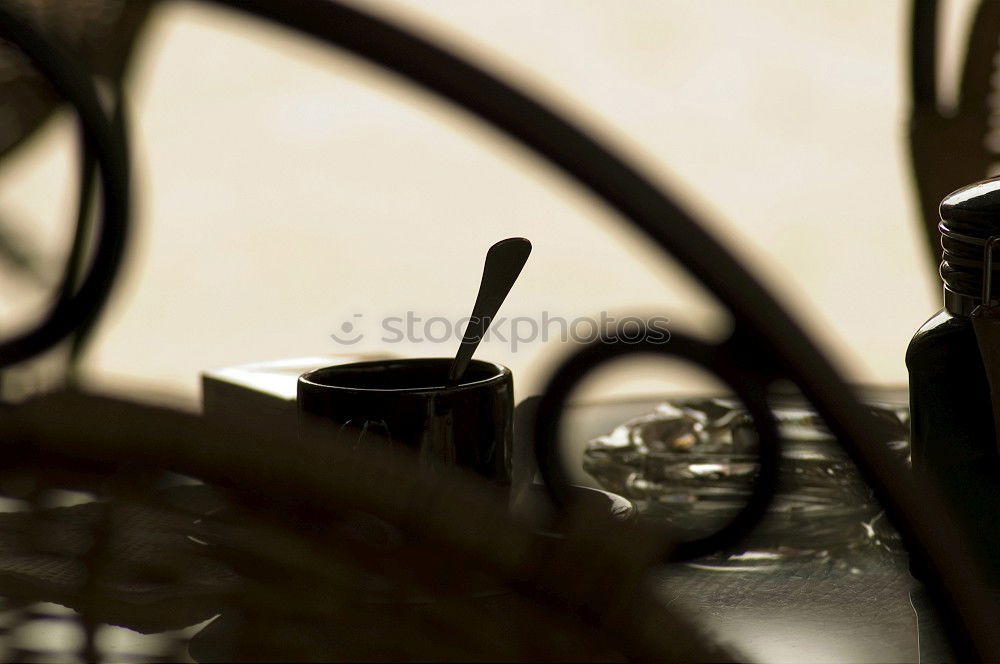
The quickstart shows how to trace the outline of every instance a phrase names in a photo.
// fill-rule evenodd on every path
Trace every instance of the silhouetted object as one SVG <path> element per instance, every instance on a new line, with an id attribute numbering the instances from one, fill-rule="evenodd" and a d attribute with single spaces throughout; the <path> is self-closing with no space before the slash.
<path id="1" fill-rule="evenodd" d="M 968 39 L 957 100 L 953 105 L 940 98 L 937 82 L 938 50 L 938 0 L 914 0 L 912 11 L 911 56 L 911 86 L 912 102 L 909 139 L 913 171 L 930 263 L 936 267 L 939 260 L 938 205 L 946 195 L 967 184 L 997 173 L 1000 160 L 1000 135 L 997 124 L 1000 113 L 1000 90 L 996 83 L 996 59 L 1000 49 L 1000 4 L 993 0 L 981 0 L 975 13 Z"/>
<path id="2" fill-rule="evenodd" d="M 524 266 L 531 251 L 531 243 L 523 238 L 510 238 L 492 245 L 488 251 L 477 297 L 460 346 L 449 372 L 448 381 L 453 384 L 460 381 L 474 353 Z"/>
<path id="3" fill-rule="evenodd" d="M 69 50 L 78 61 L 103 84 L 105 105 L 114 106 L 121 104 L 121 88 L 133 46 L 150 13 L 154 0 L 19 0 L 11 4 L 34 21 L 41 30 Z M 0 158 L 27 140 L 53 113 L 62 103 L 61 96 L 21 53 L 7 42 L 0 45 L 0 99 L 4 100 L 0 113 Z M 76 231 L 57 297 L 67 299 L 83 282 L 88 248 L 96 177 L 94 156 L 87 147 L 84 152 Z M 39 286 L 49 287 L 48 279 L 42 277 L 37 255 L 30 243 L 13 231 L 0 226 L 0 258 Z M 100 310 L 96 309 L 75 331 L 68 362 L 73 368 Z"/>
<path id="4" fill-rule="evenodd" d="M 16 0 L 10 4 L 34 21 L 43 32 L 60 42 L 79 59 L 82 66 L 99 78 L 107 81 L 114 90 L 126 72 L 132 48 L 149 14 L 155 0 Z M 62 103 L 61 97 L 20 52 L 4 43 L 0 48 L 0 99 L 4 100 L 0 119 L 0 157 L 27 139 Z"/>
<path id="5" fill-rule="evenodd" d="M 330 366 L 306 373 L 298 379 L 297 394 L 301 429 L 317 429 L 316 438 L 322 439 L 325 431 L 335 432 L 338 445 L 346 442 L 350 449 L 368 449 L 373 456 L 389 456 L 401 448 L 415 452 L 428 467 L 460 466 L 508 490 L 511 484 L 514 400 L 513 379 L 510 369 L 497 364 L 477 360 L 469 366 L 464 380 L 456 384 L 449 382 L 450 358 L 416 358 L 363 362 Z M 376 473 L 369 481 L 380 483 L 380 476 Z"/>
<path id="6" fill-rule="evenodd" d="M 658 533 L 615 517 L 603 502 L 577 501 L 554 528 L 558 535 L 538 533 L 508 517 L 502 494 L 470 476 L 447 469 L 428 469 L 407 455 L 380 457 L 328 440 L 231 425 L 219 428 L 196 416 L 99 397 L 59 393 L 0 412 L 0 435 L 6 444 L 0 494 L 25 500 L 26 510 L 0 517 L 0 589 L 28 601 L 56 601 L 79 610 L 86 624 L 105 622 L 147 632 L 168 630 L 221 613 L 221 617 L 192 642 L 192 654 L 212 660 L 603 661 L 624 657 L 652 661 L 731 661 L 733 657 L 655 599 L 655 589 L 642 581 L 664 544 Z M 366 528 L 366 514 L 398 527 L 408 537 L 397 541 L 374 538 Z M 87 498 L 76 507 L 33 510 L 45 497 L 66 490 Z M 177 485 L 176 473 L 203 479 L 207 486 Z M 89 661 L 115 656 L 93 647 Z M 79 421 L 94 423 L 81 431 Z"/>
<path id="7" fill-rule="evenodd" d="M 920 490 L 882 442 L 869 414 L 799 326 L 734 257 L 690 215 L 629 164 L 547 108 L 469 62 L 390 23 L 330 0 L 219 0 L 215 3 L 240 9 L 357 53 L 459 104 L 524 143 L 592 191 L 680 261 L 732 313 L 732 335 L 720 342 L 702 342 L 677 335 L 670 341 L 676 355 L 700 364 L 729 382 L 753 413 L 766 453 L 776 440 L 766 402 L 767 388 L 780 379 L 793 382 L 812 403 L 851 456 L 909 545 L 919 544 L 929 560 L 928 588 L 949 619 L 949 632 L 962 656 L 990 659 L 1000 652 L 995 603 L 981 588 L 981 574 L 940 501 Z M 627 544 L 573 504 L 559 472 L 548 472 L 548 488 L 564 508 L 566 546 L 539 555 L 530 535 L 472 506 L 483 504 L 475 488 L 463 493 L 462 507 L 477 518 L 458 526 L 444 520 L 428 483 L 443 491 L 450 479 L 423 477 L 410 466 L 401 467 L 394 486 L 372 487 L 360 481 L 363 459 L 319 458 L 337 445 L 304 451 L 286 441 L 246 433 L 229 442 L 244 452 L 226 455 L 225 433 L 207 434 L 199 424 L 160 420 L 153 410 L 122 405 L 123 410 L 101 409 L 99 400 L 85 400 L 80 408 L 67 401 L 46 400 L 1 418 L 10 466 L 33 451 L 63 452 L 77 471 L 112 455 L 137 487 L 150 486 L 142 465 L 178 471 L 214 484 L 248 492 L 251 512 L 266 516 L 261 499 L 281 512 L 287 495 L 300 506 L 337 512 L 357 508 L 404 527 L 417 522 L 434 553 L 414 558 L 438 560 L 450 549 L 500 572 L 514 568 L 512 585 L 540 602 L 552 597 L 563 612 L 619 636 L 627 655 L 650 659 L 721 659 L 723 655 L 703 645 L 641 591 L 645 567 L 673 550 L 661 532 L 629 531 Z M 67 303 L 59 303 L 42 324 L 14 341 L 0 344 L 0 363 L 5 365 L 52 347 L 100 308 L 116 270 L 124 241 L 127 163 L 125 141 L 91 97 L 75 66 L 45 50 L 44 40 L 0 7 L 0 31 L 20 44 L 77 107 L 96 145 L 105 191 L 105 219 L 93 269 Z M 540 468 L 559 469 L 556 443 L 563 402 L 575 386 L 605 359 L 633 352 L 665 352 L 609 337 L 571 357 L 555 374 L 538 408 L 536 426 Z M 715 542 L 725 542 L 752 527 L 771 498 L 768 457 L 762 457 L 761 478 L 742 521 L 721 532 Z M 333 543 L 299 547 L 297 538 L 273 537 L 275 544 L 290 541 L 294 561 L 317 572 L 335 569 Z M 102 574 L 88 574 L 82 610 L 92 645 Z M 103 571 L 111 527 L 98 528 L 88 560 L 88 570 Z M 440 588 L 442 577 L 432 563 L 421 575 L 408 568 L 399 576 Z M 45 454 L 37 467 L 54 470 L 67 465 Z M 326 533 L 292 528 L 281 531 L 307 538 Z M 266 621 L 250 621 L 243 631 L 250 639 Z M 264 593 L 271 607 L 286 596 Z M 264 565 L 262 579 L 283 575 Z M 394 501 L 383 492 L 400 491 L 407 496 Z M 331 468 L 349 473 L 331 482 Z M 253 601 L 255 594 L 247 591 L 235 601 Z M 286 572 L 287 579 L 310 579 Z M 156 435 L 173 431 L 168 441 Z M 278 570 L 296 569 L 279 563 Z"/>
<path id="8" fill-rule="evenodd" d="M 960 525 L 982 559 L 983 568 L 993 572 L 992 584 L 1000 586 L 1000 468 L 992 388 L 1000 387 L 995 374 L 1000 368 L 1000 323 L 997 319 L 992 277 L 984 280 L 984 276 L 993 274 L 993 261 L 985 249 L 991 238 L 1000 239 L 1000 177 L 968 186 L 952 193 L 941 204 L 941 243 L 944 248 L 940 271 L 944 281 L 944 306 L 915 335 L 907 351 L 906 360 L 910 378 L 912 469 L 928 490 L 939 490 L 950 506 L 954 522 Z M 920 551 L 911 551 L 914 572 L 923 577 Z"/>
<path id="9" fill-rule="evenodd" d="M 665 561 L 688 560 L 732 547 L 754 528 L 764 516 L 777 488 L 780 438 L 774 416 L 766 400 L 766 384 L 774 378 L 751 365 L 752 352 L 738 352 L 734 339 L 718 345 L 709 344 L 673 331 L 667 343 L 652 341 L 650 332 L 644 328 L 639 330 L 638 341 L 605 335 L 575 352 L 558 370 L 546 387 L 538 406 L 535 430 L 538 466 L 545 483 L 554 493 L 556 502 L 565 505 L 569 474 L 557 444 L 563 440 L 560 427 L 562 413 L 573 391 L 591 371 L 614 360 L 637 355 L 657 355 L 684 360 L 701 368 L 729 387 L 746 408 L 752 419 L 758 440 L 756 460 L 759 467 L 745 504 L 719 530 L 692 540 L 677 542 L 665 553 Z"/>
<path id="10" fill-rule="evenodd" d="M 106 300 L 118 271 L 127 238 L 129 199 L 129 172 L 127 142 L 122 122 L 110 120 L 99 99 L 93 76 L 79 66 L 79 58 L 66 50 L 60 42 L 44 35 L 37 26 L 6 5 L 0 5 L 0 37 L 16 44 L 37 70 L 51 82 L 54 90 L 72 104 L 77 113 L 83 141 L 86 148 L 84 176 L 81 190 L 79 224 L 85 224 L 90 216 L 86 213 L 90 202 L 89 188 L 98 184 L 102 200 L 99 217 L 100 223 L 94 237 L 89 268 L 80 276 L 73 274 L 73 268 L 84 251 L 84 233 L 78 232 L 70 263 L 64 271 L 62 291 L 38 323 L 13 337 L 0 339 L 0 370 L 36 356 L 92 324 Z"/>
<path id="11" fill-rule="evenodd" d="M 988 238 L 985 242 L 982 271 L 983 277 L 982 298 L 980 304 L 973 309 L 971 316 L 982 360 L 985 368 L 990 389 L 995 430 L 1000 432 L 1000 304 L 994 296 L 993 285 L 993 266 L 997 248 L 1000 243 L 1000 234 Z M 995 434 L 993 442 L 996 450 L 1000 455 L 1000 440 Z M 1000 473 L 996 477 L 1000 482 Z"/>

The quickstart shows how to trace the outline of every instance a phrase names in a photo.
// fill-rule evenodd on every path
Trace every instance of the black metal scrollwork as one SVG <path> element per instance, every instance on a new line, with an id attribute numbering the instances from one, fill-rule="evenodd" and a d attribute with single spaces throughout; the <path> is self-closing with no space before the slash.
<path id="1" fill-rule="evenodd" d="M 695 218 L 629 163 L 552 110 L 464 58 L 387 21 L 331 0 L 206 0 L 261 17 L 352 52 L 442 96 L 510 135 L 605 201 L 676 258 L 731 312 L 737 339 L 758 358 L 752 365 L 737 356 L 733 340 L 717 345 L 677 335 L 664 347 L 605 344 L 586 347 L 568 360 L 550 381 L 537 422 L 540 463 L 547 469 L 549 488 L 558 502 L 564 488 L 556 446 L 560 410 L 573 386 L 589 371 L 623 353 L 648 352 L 667 353 L 701 365 L 730 385 L 749 407 L 756 422 L 762 445 L 761 468 L 753 498 L 734 521 L 706 539 L 680 544 L 672 555 L 685 558 L 733 543 L 759 519 L 772 493 L 777 457 L 777 434 L 764 397 L 770 381 L 778 377 L 794 382 L 842 442 L 909 545 L 922 547 L 934 567 L 930 583 L 940 606 L 949 609 L 951 634 L 960 651 L 986 660 L 1000 653 L 1000 634 L 994 628 L 995 605 L 981 588 L 970 557 L 939 500 L 914 484 L 878 438 L 869 416 L 833 365 L 827 361 L 797 323 L 759 283 Z M 21 46 L 77 108 L 101 166 L 105 213 L 95 262 L 79 291 L 58 305 L 38 329 L 0 347 L 0 368 L 52 346 L 101 305 L 115 274 L 125 237 L 127 204 L 127 154 L 124 141 L 102 112 L 88 80 L 9 11 L 0 7 L 0 35 Z"/>
<path id="2" fill-rule="evenodd" d="M 86 159 L 98 163 L 102 197 L 101 223 L 97 233 L 93 259 L 89 269 L 75 288 L 74 265 L 69 265 L 63 283 L 66 290 L 38 325 L 14 338 L 0 342 L 0 370 L 48 350 L 95 317 L 106 301 L 118 272 L 128 236 L 129 192 L 129 161 L 126 137 L 121 123 L 111 120 L 102 108 L 92 76 L 80 67 L 76 59 L 8 7 L 0 4 L 0 37 L 18 46 L 75 109 L 79 118 Z M 89 183 L 84 181 L 81 208 L 87 205 Z M 80 224 L 86 223 L 81 214 Z M 85 173 L 91 168 L 88 162 Z"/>
<path id="3" fill-rule="evenodd" d="M 758 449 L 759 467 L 748 502 L 718 531 L 694 540 L 673 543 L 663 558 L 668 561 L 687 560 L 732 547 L 754 528 L 764 515 L 774 495 L 777 483 L 780 443 L 775 420 L 766 400 L 768 377 L 760 375 L 747 365 L 747 348 L 738 349 L 735 341 L 714 345 L 674 332 L 666 344 L 646 341 L 628 342 L 609 335 L 583 347 L 566 360 L 552 377 L 538 406 L 535 437 L 539 469 L 547 486 L 558 503 L 563 504 L 568 485 L 559 449 L 561 414 L 573 390 L 588 374 L 609 362 L 626 356 L 643 354 L 674 357 L 694 363 L 720 378 L 743 401 L 755 424 L 759 440 Z M 638 338 L 648 338 L 645 330 L 639 330 Z"/>

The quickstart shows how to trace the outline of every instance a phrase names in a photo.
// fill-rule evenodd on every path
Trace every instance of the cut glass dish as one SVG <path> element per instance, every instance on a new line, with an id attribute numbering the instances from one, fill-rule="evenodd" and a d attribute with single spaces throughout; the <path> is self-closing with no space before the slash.
<path id="1" fill-rule="evenodd" d="M 636 505 L 639 519 L 666 525 L 676 540 L 689 540 L 709 534 L 731 520 L 748 499 L 757 470 L 757 438 L 751 417 L 738 401 L 723 397 L 665 402 L 649 414 L 629 421 L 588 444 L 582 466 L 604 489 L 625 496 Z M 900 549 L 898 536 L 889 526 L 869 487 L 864 483 L 849 457 L 815 412 L 792 401 L 772 406 L 781 439 L 778 491 L 764 518 L 736 550 L 716 554 L 696 564 L 729 567 L 765 567 L 792 558 L 810 557 L 844 561 L 859 548 L 895 552 Z M 885 444 L 908 465 L 908 408 L 900 405 L 868 403 Z"/>

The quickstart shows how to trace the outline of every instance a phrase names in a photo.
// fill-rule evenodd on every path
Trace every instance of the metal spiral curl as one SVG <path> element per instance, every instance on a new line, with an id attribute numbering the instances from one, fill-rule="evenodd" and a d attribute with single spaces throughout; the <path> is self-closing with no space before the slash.
<path id="1" fill-rule="evenodd" d="M 667 344 L 650 341 L 648 330 L 644 326 L 630 334 L 641 341 L 631 341 L 612 335 L 602 337 L 576 351 L 558 368 L 548 383 L 538 407 L 535 425 L 535 444 L 539 470 L 557 505 L 567 505 L 568 477 L 558 445 L 564 408 L 573 391 L 592 372 L 612 361 L 634 355 L 667 356 L 694 363 L 721 379 L 745 405 L 756 427 L 758 439 L 758 456 L 759 470 L 753 482 L 751 494 L 742 508 L 722 527 L 709 535 L 693 540 L 670 543 L 663 556 L 665 562 L 688 560 L 733 547 L 752 531 L 763 517 L 775 494 L 778 479 L 780 443 L 776 421 L 766 401 L 767 386 L 771 379 L 746 365 L 745 357 L 754 355 L 732 340 L 716 346 L 673 331 Z"/>
<path id="2" fill-rule="evenodd" d="M 753 497 L 738 518 L 710 538 L 681 544 L 672 555 L 686 557 L 731 544 L 754 525 L 771 499 L 777 454 L 777 434 L 764 397 L 769 381 L 779 377 L 795 383 L 840 440 L 909 546 L 922 548 L 933 567 L 928 586 L 949 619 L 945 625 L 958 652 L 986 660 L 1000 653 L 1000 634 L 994 629 L 995 603 L 981 588 L 981 579 L 957 530 L 951 525 L 942 502 L 924 487 L 917 487 L 901 465 L 885 450 L 870 424 L 870 417 L 842 378 L 795 321 L 759 283 L 695 218 L 629 163 L 557 113 L 464 58 L 390 22 L 331 0 L 204 0 L 260 17 L 352 52 L 442 96 L 517 140 L 605 201 L 683 265 L 731 312 L 741 349 L 753 348 L 754 366 L 738 361 L 733 339 L 719 346 L 676 336 L 667 348 L 656 349 L 700 364 L 726 381 L 753 411 L 763 446 L 762 466 Z M 0 344 L 0 368 L 46 350 L 65 337 L 103 303 L 118 268 L 126 230 L 128 160 L 124 139 L 100 109 L 91 82 L 25 23 L 0 6 L 0 36 L 18 44 L 76 108 L 101 167 L 104 211 L 96 258 L 79 291 L 58 303 L 40 326 L 15 340 Z M 554 499 L 559 502 L 565 487 L 556 448 L 561 408 L 574 385 L 605 361 L 621 354 L 653 350 L 612 344 L 586 348 L 571 357 L 552 377 L 537 417 L 538 457 Z"/>
<path id="3" fill-rule="evenodd" d="M 69 266 L 62 283 L 73 290 L 63 293 L 38 325 L 14 338 L 0 342 L 0 370 L 49 350 L 96 316 L 106 301 L 119 271 L 128 235 L 129 205 L 129 161 L 127 141 L 122 123 L 111 120 L 100 104 L 94 80 L 61 45 L 46 37 L 31 23 L 7 6 L 0 5 L 0 37 L 17 46 L 75 110 L 78 116 L 86 158 L 95 160 L 99 166 L 100 188 L 102 196 L 101 218 L 91 265 L 75 289 L 76 280 L 71 273 L 73 266 Z M 88 198 L 89 183 L 83 182 L 80 206 Z"/>

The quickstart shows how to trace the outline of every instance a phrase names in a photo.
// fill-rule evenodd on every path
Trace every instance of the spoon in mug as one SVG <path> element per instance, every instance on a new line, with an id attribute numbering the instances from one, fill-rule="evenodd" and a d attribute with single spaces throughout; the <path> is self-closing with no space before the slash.
<path id="1" fill-rule="evenodd" d="M 448 384 L 457 384 L 463 376 L 474 353 L 485 334 L 489 326 L 519 275 L 531 252 L 531 243 L 525 238 L 516 237 L 503 240 L 495 244 L 489 249 L 486 257 L 482 279 L 475 304 L 458 351 L 450 367 Z"/>

